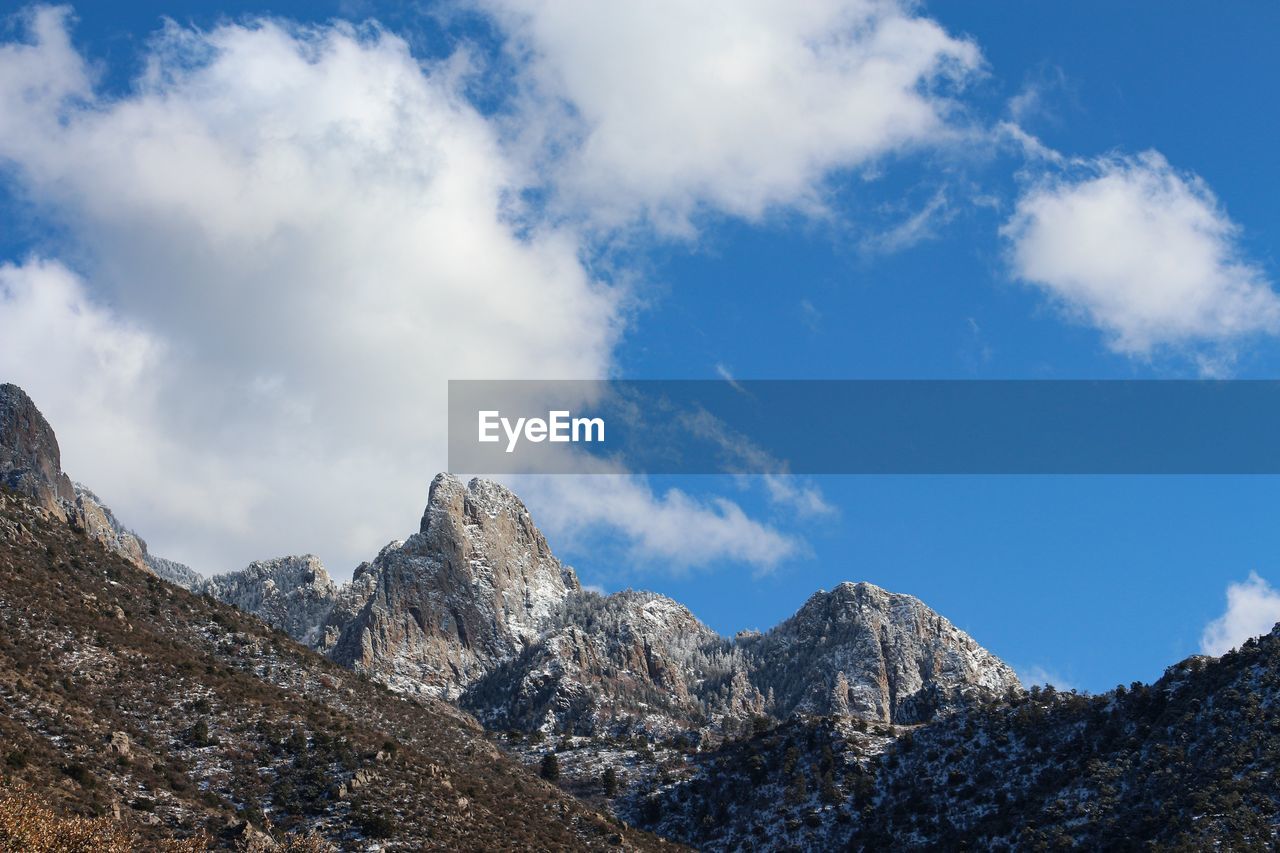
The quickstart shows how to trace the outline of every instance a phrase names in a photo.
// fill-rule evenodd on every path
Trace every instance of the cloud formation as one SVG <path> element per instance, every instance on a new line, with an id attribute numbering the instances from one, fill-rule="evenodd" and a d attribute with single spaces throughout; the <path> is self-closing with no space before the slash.
<path id="1" fill-rule="evenodd" d="M 982 66 L 979 48 L 917 13 L 915 4 L 898 0 L 817 0 L 800 4 L 769 0 L 609 4 L 582 0 L 549 4 L 522 0 L 479 0 L 509 36 L 510 50 L 527 74 L 520 120 L 522 131 L 552 137 L 557 156 L 551 167 L 558 198 L 569 211 L 589 210 L 593 225 L 618 226 L 640 218 L 668 232 L 689 232 L 694 214 L 708 210 L 756 220 L 774 206 L 820 211 L 825 180 L 833 170 L 857 168 L 904 149 L 937 143 L 955 134 L 956 103 L 948 96 L 967 82 Z"/>
<path id="2" fill-rule="evenodd" d="M 559 475 L 522 477 L 515 481 L 521 495 L 539 509 L 537 520 L 555 531 L 567 546 L 582 551 L 598 545 L 609 535 L 620 536 L 630 559 L 679 571 L 722 559 L 753 566 L 759 572 L 766 572 L 785 559 L 806 554 L 804 542 L 750 518 L 736 503 L 720 497 L 701 500 L 677 488 L 656 494 L 644 480 L 636 477 Z"/>
<path id="3" fill-rule="evenodd" d="M 1067 691 L 1077 689 L 1073 683 L 1056 672 L 1039 665 L 1032 665 L 1024 668 L 1019 666 L 1016 670 L 1019 680 L 1024 688 L 1030 689 L 1034 686 L 1052 685 L 1056 690 Z"/>
<path id="4" fill-rule="evenodd" d="M 1261 268 L 1247 259 L 1239 241 L 1239 227 L 1230 219 L 1208 186 L 1197 176 L 1176 171 L 1160 154 L 1150 151 L 1134 157 L 1107 157 L 1085 163 L 1076 161 L 1067 171 L 1035 182 L 1019 197 L 1014 214 L 1000 231 L 1008 243 L 1014 275 L 1046 292 L 1073 316 L 1102 330 L 1113 351 L 1144 358 L 1160 347 L 1192 347 L 1203 344 L 1226 345 L 1246 335 L 1280 331 L 1280 300 Z"/>
<path id="5" fill-rule="evenodd" d="M 1229 584 L 1226 591 L 1227 605 L 1225 612 L 1206 626 L 1201 636 L 1200 647 L 1203 654 L 1217 656 L 1238 647 L 1248 639 L 1269 633 L 1280 619 L 1280 593 L 1264 579 L 1252 571 L 1247 580 Z"/>
<path id="6" fill-rule="evenodd" d="M 71 44 L 66 9 L 41 8 L 28 13 L 26 40 L 0 45 L 0 161 L 39 213 L 59 225 L 77 269 L 39 257 L 0 268 L 0 374 L 26 387 L 62 436 L 67 470 L 99 491 L 157 550 L 211 572 L 236 568 L 252 559 L 316 549 L 341 573 L 415 525 L 431 475 L 443 465 L 447 378 L 587 378 L 607 375 L 623 321 L 623 292 L 585 270 L 579 235 L 526 217 L 516 201 L 527 182 L 491 123 L 462 96 L 466 56 L 424 67 L 399 38 L 374 26 L 301 27 L 275 20 L 250 21 L 198 31 L 169 24 L 149 42 L 143 73 L 124 94 L 109 97 L 96 88 L 91 64 Z M 686 535 L 702 559 L 755 557 L 726 542 L 725 524 L 767 535 L 732 507 L 683 504 Z M 669 513 L 669 498 L 646 508 L 644 491 L 630 494 L 629 512 Z M 679 532 L 670 526 L 639 541 L 669 550 Z M 776 559 L 765 541 L 762 560 Z"/>

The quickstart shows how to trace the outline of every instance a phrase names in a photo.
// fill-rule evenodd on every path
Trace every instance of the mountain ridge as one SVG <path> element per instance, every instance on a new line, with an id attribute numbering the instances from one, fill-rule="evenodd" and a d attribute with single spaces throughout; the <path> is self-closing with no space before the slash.
<path id="1" fill-rule="evenodd" d="M 714 632 L 679 602 L 657 593 L 629 590 L 602 597 L 583 591 L 572 569 L 557 560 L 523 503 L 504 486 L 478 477 L 466 483 L 444 472 L 433 479 L 419 533 L 384 548 L 374 560 L 359 567 L 350 585 L 327 585 L 324 595 L 331 606 L 344 596 L 356 600 L 339 619 L 334 605 L 308 624 L 259 602 L 278 597 L 285 579 L 244 572 L 210 578 L 203 589 L 246 608 L 348 666 L 370 674 L 398 689 L 449 698 L 498 727 L 594 730 L 624 715 L 644 719 L 656 732 L 695 728 L 739 729 L 755 716 L 840 713 L 886 723 L 919 722 L 963 704 L 1022 688 L 1013 670 L 914 596 L 893 593 L 863 581 L 816 592 L 793 615 L 765 633 L 726 638 Z M 226 592 L 221 577 L 237 589 L 256 583 L 273 588 L 239 595 Z"/>

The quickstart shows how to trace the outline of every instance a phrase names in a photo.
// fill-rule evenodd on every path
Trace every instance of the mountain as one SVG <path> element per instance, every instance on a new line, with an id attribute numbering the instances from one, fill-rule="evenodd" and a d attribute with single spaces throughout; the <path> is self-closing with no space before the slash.
<path id="1" fill-rule="evenodd" d="M 60 449 L 53 429 L 28 395 L 18 386 L 6 383 L 0 386 L 0 486 L 30 499 L 43 509 L 83 530 L 88 536 L 136 566 L 180 585 L 190 587 L 199 581 L 199 576 L 187 566 L 150 554 L 144 540 L 121 523 L 110 509 L 89 489 L 73 481 L 62 471 Z"/>
<path id="2" fill-rule="evenodd" d="M 663 842 L 631 830 L 528 773 L 496 749 L 473 719 L 445 702 L 393 694 L 265 626 L 259 619 L 165 582 L 103 546 L 42 501 L 0 489 L 0 806 L 0 849 L 25 849 L 33 842 L 32 815 L 44 826 L 75 826 L 82 840 L 70 849 L 160 849 L 165 840 L 188 839 L 187 849 L 306 849 L 658 849 Z"/>
<path id="3" fill-rule="evenodd" d="M 746 634 L 731 640 L 718 635 L 677 602 L 655 593 L 628 590 L 605 597 L 581 589 L 574 572 L 555 557 L 523 503 L 504 486 L 478 478 L 465 484 L 449 473 L 434 478 L 418 534 L 391 544 L 356 570 L 352 584 L 335 586 L 315 557 L 287 558 L 255 564 L 243 572 L 212 578 L 200 589 L 257 616 L 343 664 L 398 690 L 452 699 L 497 730 L 596 733 L 638 725 L 658 735 L 685 734 L 698 737 L 742 730 L 755 717 L 840 713 L 876 722 L 913 723 L 1020 688 L 1014 671 L 920 601 L 861 582 L 814 595 L 796 614 L 765 635 Z"/>
<path id="4" fill-rule="evenodd" d="M 333 610 L 339 594 L 338 586 L 333 582 L 319 559 L 313 555 L 254 561 L 246 569 L 232 573 L 214 576 L 197 585 L 196 590 L 257 616 L 306 645 L 314 647 L 320 644 L 324 624 Z"/>
<path id="5" fill-rule="evenodd" d="M 520 499 L 498 484 L 441 474 L 433 481 L 419 532 L 387 547 L 338 585 L 315 556 L 275 558 L 208 580 L 154 555 L 91 492 L 65 477 L 52 430 L 19 388 L 0 385 L 0 847 L 24 849 L 36 831 L 96 839 L 89 849 L 165 849 L 528 848 L 662 847 L 664 838 L 705 850 L 1170 849 L 1271 850 L 1280 841 L 1280 628 L 1220 658 L 1191 657 L 1158 680 L 1092 696 L 1019 686 L 1011 669 L 919 599 L 858 582 L 815 593 L 795 614 L 769 631 L 722 638 L 676 601 L 633 589 L 605 596 L 581 588 L 573 571 L 556 559 Z M 554 786 L 521 768 L 535 765 Z"/>
<path id="6" fill-rule="evenodd" d="M 133 721 L 102 711 L 133 744 L 147 703 L 164 703 L 148 719 L 147 747 L 161 760 L 165 742 L 176 758 L 152 762 L 185 768 L 164 830 L 184 834 L 208 825 L 215 798 L 186 802 L 181 785 L 213 790 L 214 777 L 189 775 L 228 763 L 207 758 L 212 738 L 235 746 L 237 755 L 276 756 L 258 775 L 273 780 L 300 773 L 311 780 L 301 799 L 229 770 L 215 780 L 229 792 L 222 808 L 239 809 L 250 826 L 312 831 L 348 841 L 395 822 L 371 802 L 354 811 L 343 805 L 369 776 L 346 748 L 323 753 L 324 770 L 299 758 L 308 743 L 351 743 L 351 722 L 292 738 L 292 753 L 283 758 L 277 739 L 284 730 L 247 725 L 231 699 L 184 704 L 161 698 L 191 690 L 210 698 L 209 680 L 237 669 L 330 709 L 307 717 L 313 727 L 338 711 L 353 719 L 352 693 L 384 697 L 420 724 L 458 743 L 482 738 L 479 719 L 518 760 L 545 768 L 551 735 L 564 787 L 625 818 L 701 843 L 669 807 L 663 820 L 653 818 L 667 792 L 685 791 L 714 763 L 767 732 L 826 726 L 828 732 L 862 732 L 865 744 L 839 753 L 867 773 L 871 756 L 913 724 L 944 719 L 1021 692 L 1013 671 L 917 599 L 863 583 L 817 592 L 796 614 L 770 631 L 722 638 L 676 600 L 633 589 L 606 596 L 582 589 L 573 570 L 558 560 L 522 502 L 499 483 L 440 474 L 431 484 L 419 531 L 356 568 L 350 583 L 336 584 L 315 555 L 289 556 L 254 562 L 241 571 L 205 578 L 157 556 L 91 492 L 63 475 L 52 429 L 21 390 L 5 385 L 4 433 L 0 433 L 4 481 L 36 505 L 16 497 L 6 506 L 19 517 L 27 506 L 46 523 L 40 530 L 20 519 L 13 535 L 36 548 L 49 537 L 78 534 L 97 551 L 74 550 L 74 570 L 105 554 L 137 574 L 105 569 L 108 589 L 85 589 L 82 606 L 124 624 L 126 638 L 143 639 L 133 626 L 149 619 L 165 622 L 168 643 L 193 646 L 205 670 L 178 666 L 191 685 L 165 684 L 162 693 L 131 686 Z M 163 681 L 165 664 L 135 650 L 127 656 L 141 666 L 132 670 L 91 632 L 62 642 L 74 661 L 101 660 L 118 681 L 144 669 Z M 427 751 L 429 737 L 385 709 L 364 709 L 396 743 L 415 741 Z M 787 757 L 751 783 L 757 791 L 796 772 Z M 424 801 L 408 776 L 387 803 Z M 234 718 L 214 735 L 212 720 L 193 730 L 209 713 L 206 705 Z M 227 618 L 215 601 L 262 620 L 265 627 Z M 114 770 L 100 767 L 120 802 L 128 797 Z M 124 578 L 144 579 L 146 590 L 119 590 Z M 264 652 L 267 626 L 282 632 Z M 106 701 L 89 689 L 76 695 L 100 704 Z M 159 581 L 162 577 L 191 590 L 198 599 Z M 298 643 L 284 657 L 282 635 Z M 95 564 L 84 583 L 105 577 Z M 83 743 L 72 754 L 94 755 Z M 236 684 L 253 695 L 264 688 Z M 77 669 L 61 683 L 84 677 Z"/>
<path id="7" fill-rule="evenodd" d="M 628 785 L 613 800 L 614 811 L 635 824 L 703 850 L 775 849 L 820 850 L 1275 850 L 1280 840 L 1280 628 L 1218 659 L 1194 656 L 1168 669 L 1161 679 L 1090 696 L 1037 688 L 959 710 L 921 726 L 899 727 L 863 723 L 844 717 L 799 717 L 688 757 L 685 767 L 671 778 Z M 562 774 L 579 777 L 579 763 L 598 775 L 589 755 L 561 752 Z"/>
<path id="8" fill-rule="evenodd" d="M 493 729 L 504 730 L 603 733 L 636 724 L 653 733 L 693 732 L 766 712 L 764 697 L 751 685 L 745 659 L 735 646 L 703 624 L 684 606 L 659 594 L 629 590 L 605 597 L 588 591 L 567 597 L 546 626 L 538 640 L 470 686 L 460 703 Z"/>
<path id="9" fill-rule="evenodd" d="M 419 532 L 406 540 L 386 546 L 372 563 L 357 570 L 358 579 L 369 587 L 371 593 L 351 619 L 340 627 L 331 655 L 338 662 L 374 676 L 398 689 L 455 699 L 466 686 L 537 639 L 554 609 L 579 586 L 575 573 L 555 558 L 520 500 L 500 485 L 476 479 L 465 486 L 453 476 L 439 475 L 433 480 Z"/>
<path id="10" fill-rule="evenodd" d="M 746 640 L 747 655 L 754 663 L 755 683 L 775 697 L 774 712 L 784 718 L 799 712 L 822 715 L 848 715 L 871 721 L 902 724 L 928 721 L 940 711 L 967 706 L 1021 687 L 1013 670 L 914 596 L 892 593 L 868 583 L 843 583 L 830 592 L 816 592 L 797 613 L 766 634 Z"/>

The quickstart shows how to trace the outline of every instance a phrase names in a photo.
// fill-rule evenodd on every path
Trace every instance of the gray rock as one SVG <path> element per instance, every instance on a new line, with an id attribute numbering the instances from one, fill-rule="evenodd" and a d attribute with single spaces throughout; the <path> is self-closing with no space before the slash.
<path id="1" fill-rule="evenodd" d="M 110 751 L 124 758 L 130 758 L 132 755 L 131 742 L 129 736 L 124 732 L 117 731 L 112 733 L 108 747 Z"/>
<path id="2" fill-rule="evenodd" d="M 319 646 L 323 638 L 323 629 L 339 598 L 339 588 L 332 580 L 319 558 L 311 554 L 256 561 L 241 571 L 210 577 L 197 590 L 258 617 L 268 624 L 311 646 Z"/>
<path id="3" fill-rule="evenodd" d="M 997 697 L 1022 688 L 1013 670 L 914 596 L 892 593 L 868 583 L 843 583 L 830 592 L 815 593 L 795 615 L 760 637 L 747 640 L 744 649 L 754 661 L 754 683 L 775 696 L 774 714 L 782 718 L 797 712 L 816 714 L 841 713 L 881 722 L 902 724 L 921 722 L 966 703 Z"/>
<path id="4" fill-rule="evenodd" d="M 26 497 L 57 517 L 67 521 L 93 539 L 143 570 L 150 571 L 167 580 L 189 588 L 199 580 L 199 576 L 186 566 L 151 555 L 144 540 L 120 522 L 112 511 L 97 495 L 81 484 L 73 483 L 60 467 L 60 450 L 53 429 L 26 393 L 15 384 L 0 385 L 0 485 Z"/>
<path id="5" fill-rule="evenodd" d="M 16 385 L 3 383 L 0 387 L 0 485 L 30 499 L 43 508 L 65 518 L 68 506 L 75 503 L 75 493 L 71 481 L 62 471 L 60 464 L 60 451 L 53 429 L 26 393 Z"/>
<path id="6" fill-rule="evenodd" d="M 433 480 L 419 533 L 402 542 L 389 545 L 356 576 L 365 584 L 369 595 L 353 619 L 342 627 L 330 655 L 339 662 L 376 676 L 395 688 L 455 699 L 468 686 L 539 639 L 551 617 L 567 595 L 580 588 L 575 573 L 556 559 L 520 499 L 497 483 L 476 479 L 465 486 L 454 476 L 442 473 Z"/>

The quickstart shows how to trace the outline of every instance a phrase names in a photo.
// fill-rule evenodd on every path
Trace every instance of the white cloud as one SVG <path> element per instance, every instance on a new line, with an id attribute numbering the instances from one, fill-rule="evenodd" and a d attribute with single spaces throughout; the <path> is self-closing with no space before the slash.
<path id="1" fill-rule="evenodd" d="M 42 215 L 60 224 L 81 277 L 51 260 L 4 267 L 0 359 L 4 379 L 26 386 L 61 436 L 69 472 L 92 486 L 160 552 L 210 571 L 238 568 L 252 558 L 317 550 L 340 572 L 415 526 L 430 478 L 443 464 L 447 378 L 599 377 L 608 374 L 621 325 L 623 293 L 587 273 L 576 233 L 525 219 L 511 201 L 527 184 L 490 123 L 460 95 L 466 57 L 423 67 L 399 38 L 373 27 L 300 27 L 264 19 L 197 31 L 169 24 L 147 47 L 145 72 L 126 93 L 111 97 L 95 91 L 91 66 L 69 43 L 65 10 L 41 9 L 29 15 L 28 43 L 0 44 L 0 160 Z M 707 522 L 702 553 L 743 554 L 730 535 L 746 530 L 768 560 L 782 553 L 779 536 L 752 524 L 732 505 L 714 505 Z M 655 532 L 618 524 L 664 554 L 676 547 L 672 517 L 689 499 L 616 491 L 631 519 L 655 513 Z"/>
<path id="2" fill-rule="evenodd" d="M 568 210 L 587 209 L 594 224 L 622 225 L 641 217 L 665 231 L 689 233 L 692 216 L 704 208 L 752 219 L 777 206 L 821 210 L 823 181 L 831 171 L 865 166 L 887 154 L 940 141 L 952 134 L 955 105 L 946 94 L 968 80 L 982 64 L 976 45 L 948 34 L 937 22 L 915 13 L 915 4 L 898 0 L 816 0 L 800 4 L 773 0 L 709 0 L 702 2 L 599 3 L 588 0 L 547 4 L 525 0 L 478 0 L 509 34 L 514 55 L 529 77 L 521 123 L 555 139 L 563 155 L 555 166 L 555 186 Z M 536 132 L 534 150 L 545 150 Z"/>
<path id="3" fill-rule="evenodd" d="M 838 509 L 826 500 L 822 490 L 816 485 L 804 478 L 793 475 L 765 475 L 763 479 L 767 495 L 772 503 L 791 507 L 803 519 L 812 519 L 820 517 L 837 515 Z"/>
<path id="4" fill-rule="evenodd" d="M 860 242 L 864 251 L 890 254 L 904 250 L 935 237 L 939 226 L 943 225 L 955 218 L 956 212 L 949 202 L 945 188 L 941 188 L 934 193 L 921 209 L 912 214 L 891 228 L 881 233 L 869 235 Z"/>
<path id="5" fill-rule="evenodd" d="M 721 362 L 717 362 L 714 366 L 715 371 L 718 376 L 736 390 L 741 393 L 745 393 L 743 386 L 737 381 L 729 367 Z"/>
<path id="6" fill-rule="evenodd" d="M 1280 593 L 1265 580 L 1252 571 L 1247 580 L 1229 584 L 1226 591 L 1227 607 L 1225 612 L 1206 626 L 1201 637 L 1200 647 L 1203 654 L 1218 656 L 1241 645 L 1247 639 L 1269 633 L 1280 619 Z"/>
<path id="7" fill-rule="evenodd" d="M 1039 665 L 1032 665 L 1024 668 L 1017 668 L 1016 672 L 1020 681 L 1026 689 L 1035 686 L 1052 685 L 1056 690 L 1067 691 L 1076 689 L 1075 685 L 1057 673 Z"/>
<path id="8" fill-rule="evenodd" d="M 1201 178 L 1176 171 L 1159 153 L 1147 152 L 1136 157 L 1108 157 L 1075 166 L 1068 175 L 1045 178 L 1025 191 L 1001 234 L 1010 242 L 1013 271 L 1018 277 L 1046 291 L 1075 316 L 1103 330 L 1114 351 L 1145 357 L 1161 346 L 1227 345 L 1244 335 L 1280 331 L 1280 301 L 1262 269 L 1245 258 L 1238 242 L 1239 231 Z"/>
<path id="9" fill-rule="evenodd" d="M 807 550 L 802 542 L 748 517 L 736 503 L 720 498 L 701 500 L 675 488 L 656 495 L 641 478 L 603 475 L 522 476 L 513 483 L 536 511 L 536 522 L 556 535 L 570 550 L 583 550 L 599 543 L 602 533 L 618 534 L 631 543 L 630 557 L 676 570 L 702 566 L 719 561 L 737 562 L 765 572 L 785 559 L 803 555 Z"/>

